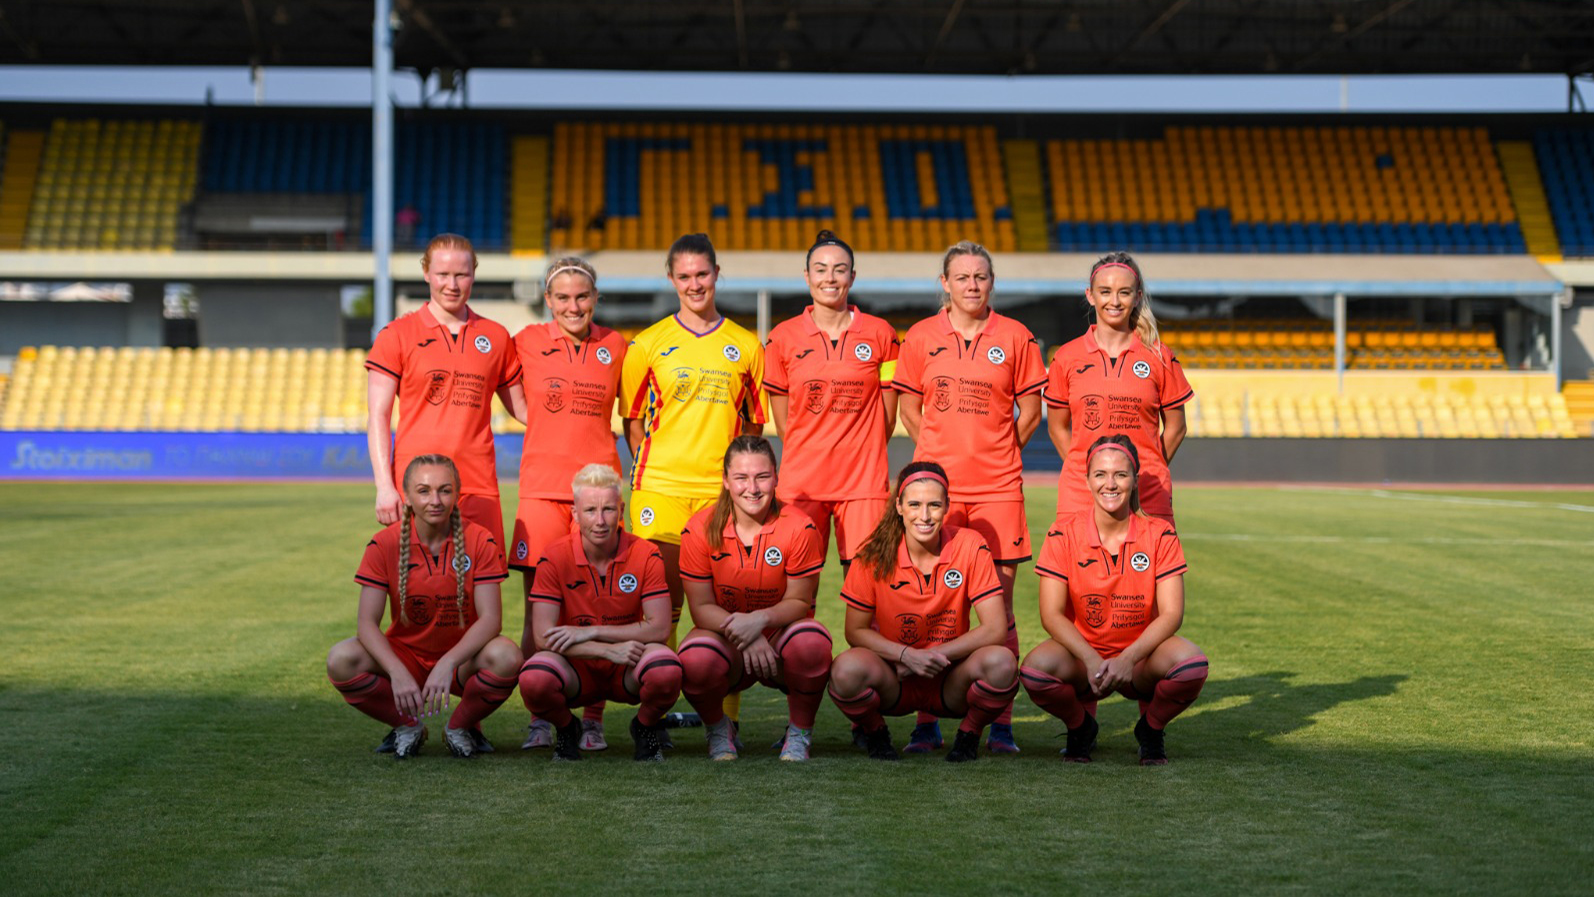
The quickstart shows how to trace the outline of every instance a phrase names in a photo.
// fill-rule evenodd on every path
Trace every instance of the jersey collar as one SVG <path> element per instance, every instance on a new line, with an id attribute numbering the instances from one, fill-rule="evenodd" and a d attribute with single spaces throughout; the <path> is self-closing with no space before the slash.
<path id="1" fill-rule="evenodd" d="M 810 336 L 819 335 L 821 332 L 813 318 L 813 306 L 809 305 L 803 312 L 799 319 L 804 332 Z M 848 308 L 849 316 L 847 324 L 843 329 L 844 334 L 850 331 L 857 320 L 859 313 L 857 306 L 849 304 Z"/>
<path id="2" fill-rule="evenodd" d="M 940 550 L 935 564 L 938 568 L 947 562 L 946 555 L 946 550 L 951 540 L 954 528 L 944 523 L 939 534 L 940 542 Z M 905 533 L 899 543 L 897 557 L 899 567 L 917 569 L 913 564 L 906 545 L 906 537 Z"/>
<path id="3" fill-rule="evenodd" d="M 637 537 L 622 529 L 616 548 L 615 554 L 610 560 L 611 567 L 625 557 L 631 544 Z M 591 563 L 585 553 L 583 538 L 579 532 L 571 535 L 575 542 L 575 549 L 573 553 L 576 564 L 581 567 L 592 567 Z"/>
<path id="4" fill-rule="evenodd" d="M 1093 511 L 1088 518 L 1088 531 L 1090 548 L 1102 548 L 1102 541 Z M 1128 530 L 1124 540 L 1125 545 L 1136 542 L 1141 525 L 1140 516 L 1131 512 Z"/>
<path id="5" fill-rule="evenodd" d="M 722 538 L 729 538 L 739 543 L 739 539 L 735 527 L 735 513 L 734 508 L 728 518 L 722 532 Z M 758 532 L 760 536 L 771 533 L 782 515 L 781 509 L 777 509 L 763 525 Z"/>
<path id="6" fill-rule="evenodd" d="M 1105 350 L 1101 348 L 1096 338 L 1097 324 L 1090 324 L 1087 329 L 1085 337 L 1088 346 L 1093 350 L 1105 354 Z M 1144 345 L 1135 333 L 1129 344 L 1117 357 L 1121 357 L 1137 350 L 1144 350 Z"/>
<path id="7" fill-rule="evenodd" d="M 980 332 L 979 336 L 988 336 L 994 333 L 1003 317 L 994 308 L 990 308 L 988 317 L 985 326 Z M 958 335 L 950 321 L 949 309 L 943 308 L 938 312 L 937 317 L 941 332 L 946 335 Z"/>
<path id="8" fill-rule="evenodd" d="M 728 319 L 722 312 L 720 319 L 711 327 L 705 331 L 699 332 L 692 329 L 686 325 L 681 320 L 677 312 L 670 317 L 680 329 L 692 335 L 697 338 L 702 338 L 708 336 L 718 330 Z"/>
<path id="9" fill-rule="evenodd" d="M 446 329 L 431 311 L 429 301 L 422 305 L 419 311 L 423 318 L 425 323 L 434 328 Z M 461 329 L 461 334 L 474 322 L 477 317 L 472 309 L 467 304 L 465 319 Z"/>

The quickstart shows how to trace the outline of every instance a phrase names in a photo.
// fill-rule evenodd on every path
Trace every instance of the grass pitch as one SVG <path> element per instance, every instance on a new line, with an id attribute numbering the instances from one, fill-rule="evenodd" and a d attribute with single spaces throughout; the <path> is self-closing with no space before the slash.
<path id="1" fill-rule="evenodd" d="M 609 711 L 610 752 L 556 767 L 545 752 L 517 752 L 526 716 L 516 696 L 484 726 L 500 752 L 470 764 L 452 760 L 435 735 L 422 757 L 402 765 L 370 751 L 384 730 L 342 703 L 323 675 L 326 647 L 353 632 L 354 570 L 373 525 L 368 486 L 0 484 L 7 517 L 0 531 L 0 880 L 8 893 L 568 893 L 580 888 L 648 893 L 1171 892 L 1586 893 L 1594 867 L 1594 725 L 1587 691 L 1594 678 L 1594 493 L 1435 493 L 1284 489 L 1181 489 L 1179 524 L 1190 563 L 1186 633 L 1211 656 L 1213 674 L 1199 702 L 1169 728 L 1170 767 L 1136 766 L 1130 702 L 1105 701 L 1097 762 L 1083 767 L 1058 761 L 1060 726 L 1020 696 L 1015 727 L 1024 754 L 952 767 L 938 755 L 874 764 L 848 745 L 846 721 L 826 702 L 809 765 L 780 764 L 767 746 L 783 725 L 779 695 L 755 688 L 743 702 L 744 759 L 717 765 L 704 759 L 702 730 L 676 732 L 677 751 L 661 766 L 631 763 L 624 706 Z M 1020 636 L 1026 650 L 1040 638 L 1032 567 L 1019 575 Z M 821 618 L 840 636 L 839 569 L 832 562 L 821 583 Z M 1051 489 L 1033 489 L 1030 508 L 1037 549 L 1055 499 Z M 518 585 L 506 589 L 506 631 L 519 635 Z"/>

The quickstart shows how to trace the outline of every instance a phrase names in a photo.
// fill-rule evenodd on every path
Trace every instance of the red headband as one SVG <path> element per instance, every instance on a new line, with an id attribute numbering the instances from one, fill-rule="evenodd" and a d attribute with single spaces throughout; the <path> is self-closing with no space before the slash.
<path id="1" fill-rule="evenodd" d="M 1108 262 L 1097 267 L 1091 273 L 1090 280 L 1093 285 L 1095 274 L 1105 269 L 1115 267 L 1123 268 L 1130 271 L 1135 274 L 1136 282 L 1138 286 L 1140 278 L 1139 272 L 1129 265 L 1121 262 Z"/>
<path id="2" fill-rule="evenodd" d="M 926 479 L 932 480 L 940 484 L 944 490 L 949 491 L 949 483 L 945 477 L 930 470 L 920 470 L 906 477 L 899 486 L 899 495 L 908 486 L 915 482 Z"/>
<path id="3" fill-rule="evenodd" d="M 1103 450 L 1113 449 L 1123 452 L 1130 460 L 1132 467 L 1138 467 L 1134 457 L 1126 447 L 1119 443 L 1113 442 L 1105 442 L 1093 449 L 1087 454 L 1086 465 L 1088 472 L 1092 459 Z"/>

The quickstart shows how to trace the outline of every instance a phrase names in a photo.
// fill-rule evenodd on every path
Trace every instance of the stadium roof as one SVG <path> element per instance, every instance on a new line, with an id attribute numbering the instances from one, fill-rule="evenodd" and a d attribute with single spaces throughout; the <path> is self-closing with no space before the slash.
<path id="1" fill-rule="evenodd" d="M 396 66 L 420 70 L 476 68 L 983 74 L 1239 74 L 1594 73 L 1594 4 L 1585 0 L 1104 0 L 644 0 L 392 0 L 401 27 L 395 39 Z M 369 0 L 15 0 L 0 6 L 0 65 L 168 65 L 369 66 L 373 8 Z"/>

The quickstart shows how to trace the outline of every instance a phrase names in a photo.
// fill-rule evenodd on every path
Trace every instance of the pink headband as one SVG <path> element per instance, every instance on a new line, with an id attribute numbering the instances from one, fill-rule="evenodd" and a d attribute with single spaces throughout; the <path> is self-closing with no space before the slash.
<path id="1" fill-rule="evenodd" d="M 938 483 L 945 489 L 949 491 L 949 485 L 947 479 L 939 474 L 929 470 L 921 470 L 910 475 L 903 480 L 899 488 L 899 494 L 906 489 L 906 487 L 917 481 L 928 479 Z"/>
<path id="2" fill-rule="evenodd" d="M 1138 286 L 1140 279 L 1139 273 L 1129 265 L 1121 262 L 1110 262 L 1101 265 L 1092 271 L 1090 280 L 1093 285 L 1094 280 L 1094 276 L 1102 270 L 1115 267 L 1123 268 L 1130 271 L 1135 274 L 1137 286 Z"/>
<path id="3" fill-rule="evenodd" d="M 557 276 L 564 273 L 575 272 L 586 276 L 596 287 L 596 275 L 583 268 L 572 265 L 566 265 L 558 268 L 548 274 L 545 280 L 545 290 Z"/>
<path id="4" fill-rule="evenodd" d="M 1087 470 L 1089 470 L 1092 459 L 1102 451 L 1110 449 L 1121 451 L 1129 458 L 1132 467 L 1137 466 L 1134 457 L 1125 446 L 1119 443 L 1111 442 L 1107 442 L 1098 446 L 1087 454 L 1086 464 Z"/>

